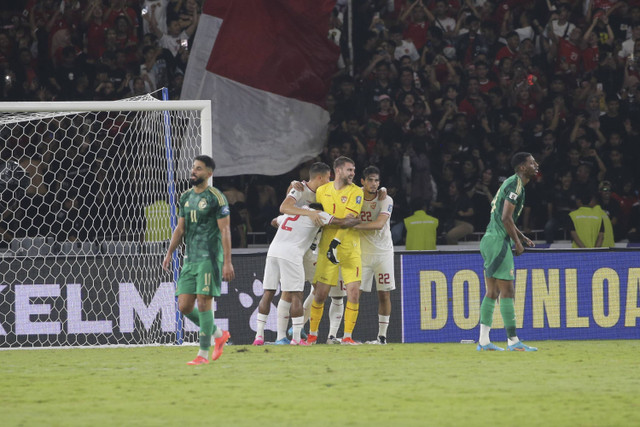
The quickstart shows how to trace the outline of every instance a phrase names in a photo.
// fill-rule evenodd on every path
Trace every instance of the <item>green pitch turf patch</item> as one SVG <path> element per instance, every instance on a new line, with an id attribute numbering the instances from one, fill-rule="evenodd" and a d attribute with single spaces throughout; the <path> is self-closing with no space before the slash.
<path id="1" fill-rule="evenodd" d="M 527 343 L 541 348 L 537 353 L 475 352 L 475 345 L 453 344 L 392 344 L 385 346 L 339 346 L 317 345 L 310 347 L 269 346 L 228 346 L 221 359 L 206 366 L 187 367 L 186 362 L 194 358 L 198 348 L 192 346 L 128 348 L 0 351 L 0 425 L 5 426 L 59 425 L 137 425 L 262 425 L 386 425 L 483 426 L 487 425 L 594 426 L 638 425 L 640 378 L 639 341 L 548 341 Z"/>

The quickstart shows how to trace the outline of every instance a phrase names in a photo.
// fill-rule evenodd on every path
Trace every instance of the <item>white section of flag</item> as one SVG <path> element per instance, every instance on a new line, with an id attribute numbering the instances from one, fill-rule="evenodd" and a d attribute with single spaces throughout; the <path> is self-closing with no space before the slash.
<path id="1" fill-rule="evenodd" d="M 200 20 L 184 81 L 181 99 L 212 99 L 212 151 L 216 166 L 215 176 L 230 176 L 246 174 L 276 175 L 285 173 L 320 153 L 325 143 L 329 118 L 328 112 L 317 105 L 257 89 L 217 75 L 206 70 L 208 61 L 223 19 L 203 14 Z"/>

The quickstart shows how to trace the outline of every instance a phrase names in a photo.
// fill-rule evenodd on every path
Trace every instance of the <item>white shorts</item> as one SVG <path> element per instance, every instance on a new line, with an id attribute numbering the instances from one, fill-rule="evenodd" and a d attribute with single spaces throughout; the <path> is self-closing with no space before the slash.
<path id="1" fill-rule="evenodd" d="M 281 291 L 292 292 L 303 292 L 304 288 L 304 271 L 303 266 L 281 258 L 267 256 L 265 265 L 265 269 L 263 281 L 263 290 L 276 290 L 280 282 Z"/>
<path id="2" fill-rule="evenodd" d="M 375 280 L 377 291 L 391 291 L 395 289 L 394 264 L 394 257 L 392 251 L 391 253 L 376 255 L 362 254 L 362 280 L 360 290 L 364 292 L 371 292 L 372 288 L 372 284 Z"/>
<path id="3" fill-rule="evenodd" d="M 309 283 L 313 283 L 313 279 L 315 271 L 317 259 L 318 254 L 309 249 L 305 253 L 303 259 L 303 265 L 304 269 L 305 281 L 308 281 Z"/>
<path id="4" fill-rule="evenodd" d="M 340 272 L 338 283 L 336 286 L 330 286 L 330 289 L 328 295 L 330 297 L 338 298 L 339 297 L 343 297 L 347 295 L 346 288 L 344 281 L 342 280 L 342 276 Z"/>

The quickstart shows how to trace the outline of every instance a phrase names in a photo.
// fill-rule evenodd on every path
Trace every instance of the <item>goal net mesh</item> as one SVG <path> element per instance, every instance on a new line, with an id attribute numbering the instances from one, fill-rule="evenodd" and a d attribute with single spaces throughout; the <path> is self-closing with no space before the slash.
<path id="1" fill-rule="evenodd" d="M 132 108 L 119 111 L 92 111 L 0 113 L 0 197 L 0 348 L 132 344 L 164 344 L 176 342 L 183 330 L 176 316 L 174 275 L 162 271 L 161 265 L 170 237 L 171 204 L 187 188 L 192 158 L 201 153 L 201 110 L 145 111 L 143 105 L 162 102 L 148 96 L 130 99 Z M 194 325 L 185 324 L 187 340 L 195 340 Z"/>

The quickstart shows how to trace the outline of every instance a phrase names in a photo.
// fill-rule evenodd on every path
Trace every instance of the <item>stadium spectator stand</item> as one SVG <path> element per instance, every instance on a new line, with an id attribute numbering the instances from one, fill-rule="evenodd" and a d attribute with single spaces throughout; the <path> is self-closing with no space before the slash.
<path id="1" fill-rule="evenodd" d="M 447 223 L 449 184 L 460 183 L 460 192 L 486 210 L 486 200 L 512 172 L 506 165 L 514 152 L 531 151 L 541 165 L 539 177 L 528 189 L 523 229 L 548 242 L 566 237 L 566 214 L 578 190 L 597 193 L 606 179 L 611 199 L 621 204 L 616 224 L 616 240 L 626 240 L 629 227 L 637 235 L 637 218 L 631 217 L 639 200 L 640 168 L 632 166 L 640 156 L 640 77 L 639 6 L 637 1 L 593 2 L 537 2 L 476 0 L 454 1 L 432 0 L 354 1 L 353 33 L 354 63 L 349 63 L 346 2 L 338 1 L 331 25 L 339 36 L 344 60 L 325 105 L 332 116 L 326 146 L 317 159 L 330 163 L 340 153 L 356 159 L 358 172 L 370 164 L 380 167 L 382 186 L 392 182 L 396 204 L 409 207 L 412 197 L 427 198 L 441 225 Z M 167 46 L 167 34 L 192 38 L 202 5 L 200 0 L 19 0 L 5 3 L 0 15 L 0 101 L 101 100 L 117 99 L 168 87 L 172 98 L 178 99 L 192 40 L 175 39 L 176 46 Z M 291 179 L 305 178 L 306 164 L 278 177 L 247 176 L 217 179 L 217 185 L 233 184 L 247 197 L 241 220 L 254 237 L 268 232 L 266 216 L 272 215 L 273 195 L 279 201 Z M 37 176 L 45 180 L 66 162 L 46 151 L 45 142 L 17 148 L 4 130 L 0 129 L 0 162 L 17 162 L 32 176 L 32 193 L 46 200 L 61 200 L 63 189 L 33 187 Z M 33 226 L 21 236 L 12 229 L 21 211 L 8 202 L 1 207 L 0 235 L 6 248 L 14 238 L 52 237 Z M 94 165 L 109 159 L 109 151 L 100 149 L 84 169 L 95 172 Z M 474 224 L 476 231 L 464 239 L 476 239 L 483 224 Z M 105 250 L 131 250 L 110 245 Z M 402 223 L 402 218 L 392 218 L 392 225 Z M 444 243 L 447 229 L 438 231 Z M 238 242 L 252 241 L 245 234 Z"/>

